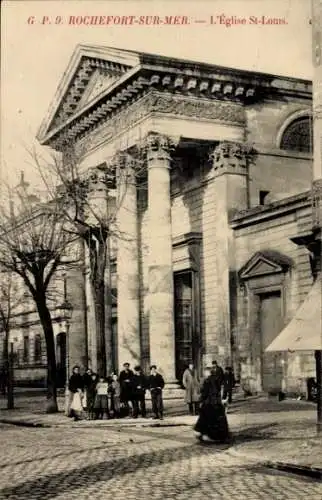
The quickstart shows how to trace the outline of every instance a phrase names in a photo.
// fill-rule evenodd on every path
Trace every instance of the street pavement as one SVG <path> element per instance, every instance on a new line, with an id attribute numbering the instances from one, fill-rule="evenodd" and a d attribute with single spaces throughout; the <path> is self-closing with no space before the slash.
<path id="1" fill-rule="evenodd" d="M 39 500 L 68 500 L 76 499 L 85 500 L 94 498 L 119 500 L 145 498 L 154 500 L 238 499 L 269 500 L 322 498 L 322 483 L 315 480 L 275 471 L 265 467 L 259 461 L 234 454 L 229 446 L 202 445 L 195 439 L 191 426 L 157 427 L 118 427 L 108 426 L 88 427 L 80 425 L 56 428 L 29 428 L 0 424 L 1 447 L 0 452 L 0 499 Z"/>

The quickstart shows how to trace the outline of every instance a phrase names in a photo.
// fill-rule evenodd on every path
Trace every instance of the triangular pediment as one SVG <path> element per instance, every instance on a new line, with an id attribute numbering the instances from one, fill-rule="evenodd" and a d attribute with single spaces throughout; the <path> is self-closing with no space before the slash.
<path id="1" fill-rule="evenodd" d="M 111 70 L 100 68 L 96 68 L 91 77 L 81 97 L 75 110 L 78 111 L 87 105 L 93 99 L 106 90 L 118 80 L 120 76 L 120 73 Z"/>
<path id="2" fill-rule="evenodd" d="M 267 250 L 267 251 L 258 252 L 251 257 L 251 258 L 239 272 L 239 276 L 241 280 L 245 280 L 260 276 L 268 275 L 273 274 L 284 272 L 292 265 L 291 259 L 278 252 L 274 251 Z"/>
<path id="3" fill-rule="evenodd" d="M 105 92 L 110 89 L 129 72 L 140 63 L 140 57 L 138 53 L 130 51 L 106 47 L 94 46 L 87 46 L 79 45 L 76 49 L 70 61 L 56 92 L 54 99 L 38 133 L 38 137 L 40 141 L 49 133 L 65 123 Z"/>

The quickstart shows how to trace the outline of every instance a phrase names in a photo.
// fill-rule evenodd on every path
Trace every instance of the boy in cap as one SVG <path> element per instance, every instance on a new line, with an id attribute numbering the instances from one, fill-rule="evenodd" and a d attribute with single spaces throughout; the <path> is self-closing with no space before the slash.
<path id="1" fill-rule="evenodd" d="M 154 419 L 163 419 L 163 406 L 162 391 L 164 387 L 165 383 L 163 378 L 161 374 L 157 372 L 157 368 L 155 364 L 150 367 L 149 386 L 151 394 L 152 404 L 152 410 L 154 414 Z"/>
<path id="2" fill-rule="evenodd" d="M 129 415 L 129 409 L 130 405 L 129 403 L 133 401 L 133 396 L 132 385 L 133 373 L 130 369 L 130 363 L 123 363 L 123 369 L 120 373 L 119 377 L 119 381 L 121 390 L 120 399 L 124 406 L 126 414 Z"/>
<path id="3" fill-rule="evenodd" d="M 133 418 L 137 418 L 140 412 L 142 417 L 145 418 L 146 416 L 145 393 L 147 385 L 147 381 L 145 376 L 142 371 L 140 366 L 136 366 L 134 369 L 134 373 L 132 381 L 133 395 Z"/>

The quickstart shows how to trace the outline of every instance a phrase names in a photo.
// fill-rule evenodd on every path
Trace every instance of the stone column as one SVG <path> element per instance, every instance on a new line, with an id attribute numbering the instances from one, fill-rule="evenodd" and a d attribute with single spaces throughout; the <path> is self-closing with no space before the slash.
<path id="1" fill-rule="evenodd" d="M 71 374 L 72 367 L 76 364 L 85 368 L 88 362 L 87 327 L 85 281 L 85 263 L 84 242 L 79 239 L 75 244 L 75 252 L 78 262 L 69 269 L 66 279 L 66 288 L 67 300 L 71 303 L 73 310 L 68 333 L 66 331 L 68 346 L 67 346 L 69 373 Z"/>
<path id="2" fill-rule="evenodd" d="M 106 358 L 110 355 L 111 333 L 111 319 L 108 314 L 109 310 L 109 287 L 107 267 L 109 263 L 109 257 L 108 253 L 109 247 L 108 243 L 110 222 L 110 217 L 108 209 L 108 195 L 109 191 L 107 165 L 104 165 L 87 170 L 85 178 L 88 184 L 88 190 L 86 203 L 84 208 L 85 216 L 85 221 L 88 225 L 88 236 L 93 252 L 90 261 L 90 279 L 93 272 L 95 275 L 95 287 L 91 282 L 91 293 L 93 294 L 96 340 L 96 357 L 97 369 L 99 373 L 105 374 L 110 366 L 110 359 Z"/>
<path id="3" fill-rule="evenodd" d="M 130 155 L 125 154 L 119 157 L 117 172 L 117 282 L 118 299 L 117 304 L 118 365 L 120 370 L 124 362 L 129 362 L 132 368 L 136 364 L 140 364 L 140 317 L 139 294 L 139 260 L 138 237 L 137 192 L 136 184 L 135 165 L 133 160 Z"/>
<path id="4" fill-rule="evenodd" d="M 173 275 L 172 262 L 171 202 L 170 197 L 170 154 L 174 146 L 174 142 L 167 137 L 155 133 L 147 135 L 146 142 L 148 177 L 148 212 L 149 234 L 149 319 L 150 362 L 157 365 L 167 382 L 175 383 L 175 352 L 174 319 Z"/>

